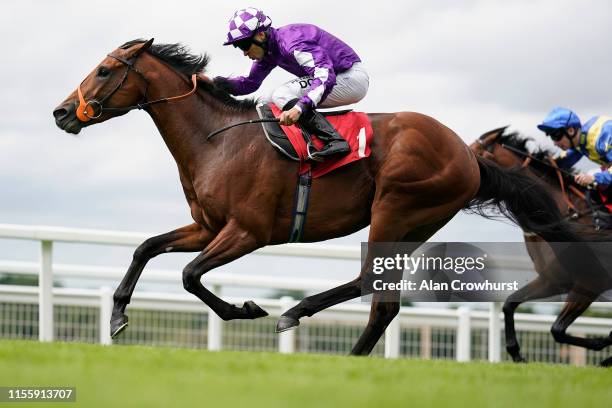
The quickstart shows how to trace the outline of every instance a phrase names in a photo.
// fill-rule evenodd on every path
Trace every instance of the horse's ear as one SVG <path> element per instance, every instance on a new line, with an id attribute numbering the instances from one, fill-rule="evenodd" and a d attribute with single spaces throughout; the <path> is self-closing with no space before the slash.
<path id="1" fill-rule="evenodd" d="M 481 140 L 495 135 L 495 138 L 501 136 L 504 132 L 510 125 L 509 125 L 502 127 L 491 130 L 481 135 L 480 138 Z"/>
<path id="2" fill-rule="evenodd" d="M 134 51 L 133 50 L 132 58 L 138 57 L 141 54 L 149 49 L 153 43 L 154 39 L 155 38 L 151 38 L 151 39 L 147 41 L 136 47 Z"/>

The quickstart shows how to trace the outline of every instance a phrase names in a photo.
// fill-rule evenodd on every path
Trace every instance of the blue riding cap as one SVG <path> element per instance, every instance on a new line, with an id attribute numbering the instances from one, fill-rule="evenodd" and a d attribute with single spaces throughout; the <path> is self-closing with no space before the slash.
<path id="1" fill-rule="evenodd" d="M 581 127 L 581 123 L 579 117 L 572 111 L 568 109 L 560 107 L 556 107 L 549 113 L 541 124 L 537 126 L 539 130 L 546 132 L 550 130 L 571 127 Z"/>

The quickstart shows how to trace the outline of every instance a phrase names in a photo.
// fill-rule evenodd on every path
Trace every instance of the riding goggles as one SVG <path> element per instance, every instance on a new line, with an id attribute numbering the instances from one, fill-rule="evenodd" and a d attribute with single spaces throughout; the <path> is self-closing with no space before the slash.
<path id="1" fill-rule="evenodd" d="M 560 128 L 558 129 L 553 129 L 547 132 L 546 131 L 546 135 L 550 137 L 553 141 L 559 141 L 565 136 L 566 130 L 565 128 Z"/>
<path id="2" fill-rule="evenodd" d="M 233 46 L 245 52 L 248 51 L 253 43 L 253 39 L 251 38 L 244 38 L 233 43 Z"/>

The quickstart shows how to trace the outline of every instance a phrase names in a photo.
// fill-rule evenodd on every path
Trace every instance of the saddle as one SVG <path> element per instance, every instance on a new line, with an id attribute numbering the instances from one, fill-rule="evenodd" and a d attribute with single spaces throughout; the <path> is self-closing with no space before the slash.
<path id="1" fill-rule="evenodd" d="M 267 140 L 286 157 L 299 163 L 298 175 L 311 171 L 315 179 L 343 166 L 370 156 L 370 144 L 373 138 L 373 132 L 369 118 L 365 113 L 348 110 L 321 113 L 328 117 L 330 123 L 347 142 L 352 151 L 343 156 L 331 156 L 322 162 L 315 162 L 310 160 L 308 154 L 308 144 L 319 150 L 324 144 L 316 135 L 310 134 L 297 125 L 288 126 L 280 125 L 276 122 L 262 122 L 263 129 Z M 261 104 L 256 107 L 260 119 L 271 119 L 279 116 L 281 111 L 275 104 Z"/>
<path id="2" fill-rule="evenodd" d="M 283 130 L 278 122 L 264 122 L 262 124 L 265 135 L 269 142 L 285 156 L 292 160 L 301 161 L 301 160 L 293 145 Z M 256 108 L 260 119 L 274 119 L 275 117 L 272 107 L 268 104 L 259 104 Z M 321 112 L 325 117 L 342 115 L 354 111 L 351 109 L 344 110 Z M 301 132 L 305 142 L 308 143 L 312 140 L 313 135 L 303 128 L 300 127 Z"/>
<path id="3" fill-rule="evenodd" d="M 585 195 L 585 199 L 590 210 L 593 221 L 593 225 L 596 231 L 603 230 L 608 230 L 612 229 L 612 196 L 612 191 L 603 190 L 597 189 L 597 193 L 593 193 L 592 190 L 586 190 Z"/>

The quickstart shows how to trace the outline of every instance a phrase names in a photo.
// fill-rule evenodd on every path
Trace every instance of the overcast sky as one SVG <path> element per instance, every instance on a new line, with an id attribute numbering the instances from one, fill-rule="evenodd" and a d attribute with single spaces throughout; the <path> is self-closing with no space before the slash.
<path id="1" fill-rule="evenodd" d="M 303 4 L 280 1 L 251 2 L 215 1 L 126 1 L 106 0 L 102 2 L 9 0 L 0 2 L 0 37 L 3 43 L 0 70 L 0 223 L 65 226 L 103 229 L 132 230 L 160 234 L 191 222 L 174 163 L 147 113 L 137 112 L 85 129 L 77 138 L 56 129 L 51 112 L 109 52 L 130 39 L 155 37 L 156 42 L 182 42 L 196 53 L 207 52 L 212 58 L 208 71 L 210 75 L 242 74 L 248 70 L 251 62 L 233 47 L 222 47 L 233 10 L 249 6 L 261 7 L 272 19 L 274 27 L 301 21 L 316 24 L 344 40 L 358 52 L 370 74 L 370 93 L 356 108 L 368 112 L 414 110 L 434 117 L 456 131 L 468 143 L 487 130 L 508 124 L 534 137 L 538 133 L 535 126 L 553 106 L 560 105 L 574 109 L 584 121 L 593 115 L 612 114 L 610 71 L 612 55 L 609 50 L 612 33 L 610 21 L 612 5 L 607 1 L 365 1 L 335 2 L 314 0 Z M 435 237 L 449 241 L 521 241 L 519 229 L 505 224 L 461 215 Z M 257 93 L 266 94 L 292 76 L 277 68 Z M 366 230 L 339 242 L 357 244 L 367 236 Z M 6 252 L 10 245 L 2 245 L 0 259 L 12 258 Z"/>

